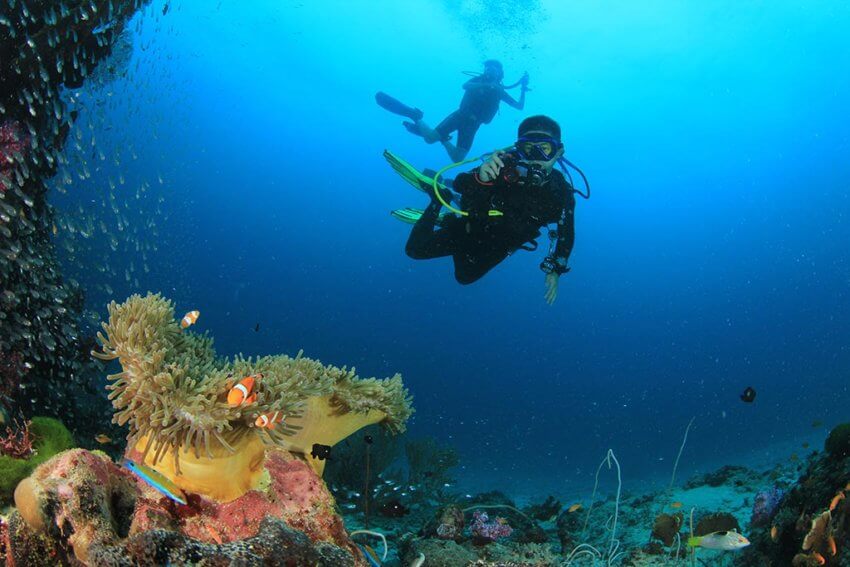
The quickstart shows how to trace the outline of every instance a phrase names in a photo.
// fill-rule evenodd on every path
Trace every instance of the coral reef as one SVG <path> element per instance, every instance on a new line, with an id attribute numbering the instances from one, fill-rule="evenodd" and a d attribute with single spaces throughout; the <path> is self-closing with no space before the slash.
<path id="1" fill-rule="evenodd" d="M 473 546 L 470 541 L 460 544 L 452 540 L 429 538 L 419 538 L 408 535 L 399 540 L 400 554 L 403 565 L 414 565 L 417 557 L 421 554 L 426 557 L 426 565 L 438 567 L 452 567 L 482 565 L 509 565 L 518 567 L 529 566 L 554 566 L 562 564 L 562 559 L 553 553 L 549 545 L 535 544 L 531 543 L 521 544 L 511 542 L 506 544 L 497 542 L 482 546 Z"/>
<path id="2" fill-rule="evenodd" d="M 529 517 L 539 521 L 547 521 L 556 518 L 563 504 L 554 497 L 550 495 L 544 501 L 539 504 L 533 504 L 527 507 L 524 511 Z"/>
<path id="3" fill-rule="evenodd" d="M 480 545 L 491 543 L 503 538 L 509 537 L 513 532 L 513 530 L 504 518 L 500 517 L 490 520 L 487 513 L 477 509 L 473 514 L 473 520 L 470 526 L 470 532 L 473 543 Z"/>
<path id="4" fill-rule="evenodd" d="M 753 506 L 750 523 L 753 527 L 763 526 L 769 523 L 776 511 L 786 491 L 774 486 L 769 490 L 760 492 L 756 495 Z"/>
<path id="5" fill-rule="evenodd" d="M 334 512 L 334 502 L 321 480 L 307 463 L 284 450 L 274 448 L 269 450 L 263 466 L 269 481 L 262 489 L 250 491 L 232 502 L 222 504 L 192 494 L 186 507 L 177 505 L 101 453 L 78 449 L 64 452 L 38 467 L 31 476 L 21 482 L 14 495 L 18 512 L 10 518 L 9 553 L 17 565 L 34 565 L 35 553 L 53 554 L 59 564 L 72 563 L 71 559 L 94 565 L 157 564 L 209 561 L 272 561 L 264 564 L 364 565 L 363 559 L 345 532 L 341 518 Z"/>
<path id="6" fill-rule="evenodd" d="M 745 467 L 732 465 L 728 465 L 709 473 L 689 479 L 685 486 L 686 489 L 696 488 L 701 486 L 718 487 L 727 485 L 730 486 L 739 486 L 747 483 L 747 479 L 753 476 L 753 471 Z"/>
<path id="7" fill-rule="evenodd" d="M 13 186 L 13 179 L 15 172 L 15 164 L 19 161 L 23 161 L 23 157 L 26 153 L 30 145 L 31 140 L 29 134 L 25 132 L 19 122 L 13 120 L 9 120 L 0 124 L 0 192 L 5 192 Z"/>
<path id="8" fill-rule="evenodd" d="M 850 423 L 845 423 L 837 426 L 831 430 L 825 442 L 824 447 L 825 451 L 834 458 L 842 459 L 850 456 Z"/>
<path id="9" fill-rule="evenodd" d="M 431 530 L 426 526 L 425 532 L 431 536 L 435 535 L 440 539 L 452 539 L 459 542 L 462 541 L 465 521 L 463 512 L 457 505 L 450 505 L 438 511 L 435 525 L 437 526 Z"/>
<path id="10" fill-rule="evenodd" d="M 69 431 L 56 419 L 44 417 L 36 417 L 31 420 L 29 427 L 29 434 L 32 438 L 33 449 L 30 455 L 23 458 L 18 458 L 4 453 L 0 458 L 0 502 L 5 503 L 11 500 L 13 492 L 20 481 L 26 477 L 40 464 L 46 461 L 58 453 L 74 446 L 74 441 Z"/>
<path id="11" fill-rule="evenodd" d="M 115 39 L 126 29 L 126 23 L 146 2 L 139 0 L 63 0 L 60 10 L 56 2 L 0 2 L 0 133 L 0 361 L 4 400 L 11 413 L 61 415 L 68 423 L 96 429 L 109 407 L 92 385 L 96 367 L 80 348 L 79 317 L 82 311 L 83 295 L 78 285 L 63 277 L 51 233 L 55 214 L 47 202 L 48 183 L 65 159 L 64 147 L 74 117 L 67 110 L 65 91 L 80 86 L 89 74 L 109 55 Z M 8 361 L 16 361 L 14 373 L 10 373 Z"/>
<path id="12" fill-rule="evenodd" d="M 582 520 L 583 516 L 580 512 L 581 508 L 571 508 L 562 511 L 556 520 L 557 535 L 560 546 L 561 554 L 568 554 L 576 545 L 575 539 L 582 530 Z"/>
<path id="13" fill-rule="evenodd" d="M 830 566 L 847 565 L 850 558 L 845 551 L 850 545 L 850 510 L 847 500 L 848 481 L 850 477 L 850 458 L 842 451 L 842 430 L 840 425 L 830 434 L 823 452 L 814 454 L 809 457 L 801 474 L 779 503 L 770 521 L 763 525 L 754 527 L 749 534 L 752 544 L 743 554 L 743 565 L 825 565 Z"/>
<path id="14" fill-rule="evenodd" d="M 238 497 L 259 481 L 259 468 L 264 446 L 278 445 L 304 457 L 320 474 L 325 462 L 310 455 L 315 444 L 332 446 L 364 426 L 379 422 L 392 432 L 402 432 L 412 411 L 411 400 L 398 375 L 385 380 L 358 378 L 354 370 L 327 366 L 303 356 L 266 356 L 255 360 L 239 358 L 232 361 L 217 359 L 210 338 L 182 330 L 174 317 L 173 304 L 158 295 L 133 296 L 122 304 L 109 304 L 109 321 L 103 324 L 104 334 L 97 334 L 104 351 L 93 353 L 102 360 L 119 360 L 123 371 L 110 377 L 110 397 L 116 410 L 114 420 L 120 425 L 129 425 L 128 443 L 134 455 L 183 488 L 225 501 Z M 254 403 L 234 406 L 227 403 L 227 394 L 243 376 L 262 375 L 256 385 Z M 273 429 L 255 426 L 258 416 L 276 412 L 286 418 Z"/>

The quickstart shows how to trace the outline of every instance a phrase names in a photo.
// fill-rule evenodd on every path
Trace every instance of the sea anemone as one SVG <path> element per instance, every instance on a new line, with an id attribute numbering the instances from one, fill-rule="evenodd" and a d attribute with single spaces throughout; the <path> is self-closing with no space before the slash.
<path id="1" fill-rule="evenodd" d="M 331 446 L 367 424 L 380 422 L 393 432 L 404 432 L 406 422 L 412 412 L 411 399 L 399 376 L 384 380 L 358 378 L 354 370 L 327 366 L 298 354 L 295 358 L 283 355 L 228 360 L 216 357 L 211 337 L 182 330 L 175 319 L 173 304 L 158 294 L 134 295 L 122 304 L 109 304 L 109 320 L 98 337 L 104 351 L 92 353 L 102 360 L 118 359 L 124 371 L 110 376 L 110 398 L 116 411 L 112 421 L 129 426 L 128 447 L 139 452 L 140 458 L 185 489 L 227 499 L 240 495 L 258 480 L 245 481 L 246 475 L 255 477 L 262 460 L 262 444 L 280 446 L 306 457 L 320 473 L 323 463 L 308 457 L 314 443 Z M 229 466 L 242 485 L 235 493 L 209 494 L 209 489 L 191 483 L 196 463 L 242 455 L 240 462 Z M 256 400 L 250 404 L 233 407 L 227 404 L 227 393 L 244 376 L 262 374 L 255 387 Z M 273 429 L 255 427 L 257 416 L 277 412 L 287 417 Z M 212 484 L 224 485 L 221 466 L 217 466 L 218 473 L 209 470 Z M 182 473 L 181 461 L 193 462 L 193 472 Z"/>

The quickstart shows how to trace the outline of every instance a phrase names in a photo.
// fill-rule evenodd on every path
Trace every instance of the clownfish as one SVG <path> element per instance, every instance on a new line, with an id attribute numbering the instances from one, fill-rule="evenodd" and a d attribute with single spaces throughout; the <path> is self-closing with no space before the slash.
<path id="1" fill-rule="evenodd" d="M 257 417 L 255 421 L 255 426 L 259 428 L 274 429 L 276 425 L 276 423 L 281 422 L 285 419 L 285 415 L 281 415 L 277 410 L 273 413 L 269 413 L 263 414 Z"/>
<path id="2" fill-rule="evenodd" d="M 194 311 L 187 312 L 181 320 L 180 324 L 183 329 L 185 329 L 194 324 L 197 320 L 200 314 L 199 310 L 192 310 Z"/>
<path id="3" fill-rule="evenodd" d="M 235 407 L 252 403 L 256 401 L 256 395 L 253 391 L 255 383 L 255 379 L 262 379 L 262 374 L 255 375 L 246 377 L 233 387 L 228 393 L 227 400 L 229 406 Z"/>

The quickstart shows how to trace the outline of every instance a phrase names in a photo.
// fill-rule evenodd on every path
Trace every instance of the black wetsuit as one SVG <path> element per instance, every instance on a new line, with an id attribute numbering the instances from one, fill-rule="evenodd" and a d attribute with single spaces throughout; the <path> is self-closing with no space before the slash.
<path id="1" fill-rule="evenodd" d="M 447 139 L 452 132 L 457 131 L 456 146 L 468 151 L 471 147 L 477 131 L 482 124 L 489 124 L 497 112 L 504 93 L 502 84 L 492 82 L 482 76 L 471 79 L 467 84 L 487 83 L 491 87 L 481 87 L 475 86 L 466 90 L 458 110 L 446 117 L 435 129 L 443 140 Z"/>
<path id="2" fill-rule="evenodd" d="M 437 202 L 432 202 L 412 229 L 406 247 L 406 254 L 415 259 L 426 259 L 453 256 L 456 280 L 463 285 L 475 282 L 517 249 L 534 241 L 540 234 L 540 227 L 557 222 L 557 239 L 554 255 L 566 265 L 574 243 L 574 218 L 575 198 L 572 188 L 560 172 L 554 169 L 547 181 L 539 186 L 528 185 L 521 181 L 509 181 L 505 170 L 491 184 L 478 181 L 477 173 L 463 173 L 454 180 L 454 188 L 461 196 L 461 209 L 469 212 L 469 216 L 448 218 L 435 230 L 441 205 Z M 500 210 L 505 215 L 492 217 L 487 214 L 490 209 Z"/>

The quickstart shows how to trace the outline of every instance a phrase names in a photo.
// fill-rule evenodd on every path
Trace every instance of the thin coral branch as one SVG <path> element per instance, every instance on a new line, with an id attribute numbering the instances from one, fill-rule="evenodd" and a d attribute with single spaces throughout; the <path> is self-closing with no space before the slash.
<path id="1" fill-rule="evenodd" d="M 26 459 L 34 453 L 33 446 L 34 439 L 30 429 L 31 425 L 31 421 L 20 422 L 16 419 L 13 427 L 7 426 L 5 435 L 0 436 L 0 454 L 17 459 Z"/>

